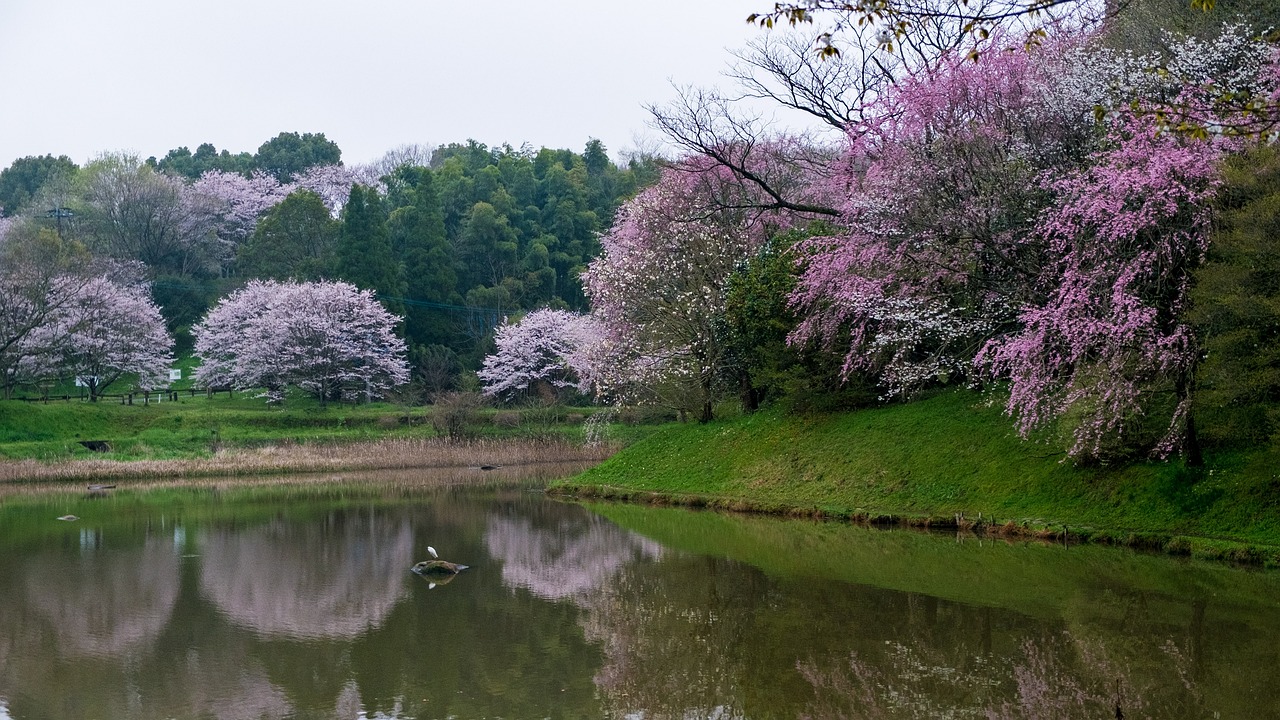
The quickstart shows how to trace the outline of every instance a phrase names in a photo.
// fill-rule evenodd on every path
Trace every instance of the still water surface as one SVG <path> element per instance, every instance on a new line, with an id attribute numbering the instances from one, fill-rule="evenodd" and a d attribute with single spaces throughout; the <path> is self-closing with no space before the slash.
<path id="1" fill-rule="evenodd" d="M 438 485 L 439 478 L 401 475 L 283 486 L 215 484 L 192 489 L 119 490 L 98 499 L 68 490 L 0 497 L 0 719 L 150 718 L 816 718 L 1116 718 L 1226 718 L 1280 718 L 1280 575 L 1104 549 L 986 541 L 807 522 L 626 506 L 579 506 L 546 498 L 528 487 Z M 471 570 L 436 586 L 408 571 L 430 546 Z"/>

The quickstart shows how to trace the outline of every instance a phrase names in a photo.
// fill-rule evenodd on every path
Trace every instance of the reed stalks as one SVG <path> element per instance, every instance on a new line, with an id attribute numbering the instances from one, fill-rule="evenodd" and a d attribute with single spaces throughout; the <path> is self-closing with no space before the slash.
<path id="1" fill-rule="evenodd" d="M 34 460 L 0 461 L 0 482 L 104 480 L 127 479 L 164 479 L 221 476 L 341 472 L 348 471 L 524 465 L 540 463 L 599 462 L 616 452 L 617 445 L 588 446 L 560 440 L 500 439 L 452 440 L 441 438 L 407 438 L 345 444 L 290 444 L 253 448 L 222 449 L 207 458 L 121 461 L 106 459 L 91 459 L 44 463 Z"/>

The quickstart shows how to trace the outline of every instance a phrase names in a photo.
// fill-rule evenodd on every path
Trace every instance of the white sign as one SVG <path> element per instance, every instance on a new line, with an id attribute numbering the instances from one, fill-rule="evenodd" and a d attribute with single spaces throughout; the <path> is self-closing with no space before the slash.
<path id="1" fill-rule="evenodd" d="M 182 380 L 182 370 L 179 368 L 175 368 L 169 370 L 169 380 L 171 381 Z"/>

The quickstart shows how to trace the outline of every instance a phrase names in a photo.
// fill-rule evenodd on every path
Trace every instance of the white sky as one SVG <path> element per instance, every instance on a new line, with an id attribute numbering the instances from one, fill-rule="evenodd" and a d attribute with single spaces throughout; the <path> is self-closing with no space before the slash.
<path id="1" fill-rule="evenodd" d="M 346 164 L 370 161 L 402 143 L 443 144 L 473 138 L 490 146 L 507 143 L 581 150 L 590 137 L 600 138 L 615 157 L 642 135 L 654 136 L 641 103 L 663 103 L 674 97 L 670 84 L 716 85 L 730 57 L 725 48 L 738 48 L 761 31 L 744 23 L 749 12 L 772 8 L 772 0 L 450 0 L 0 0 L 0 68 L 4 68 L 4 99 L 0 105 L 0 170 L 25 155 L 64 154 L 80 164 L 107 150 L 161 156 L 173 148 L 211 142 L 220 150 L 251 152 L 278 132 L 322 132 L 341 147 Z"/>

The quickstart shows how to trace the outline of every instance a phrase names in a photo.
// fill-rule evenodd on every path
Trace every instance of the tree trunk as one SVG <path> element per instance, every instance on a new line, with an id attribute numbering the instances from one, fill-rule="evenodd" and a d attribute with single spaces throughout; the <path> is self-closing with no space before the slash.
<path id="1" fill-rule="evenodd" d="M 1189 408 L 1187 417 L 1186 438 L 1185 443 L 1186 461 L 1187 467 L 1199 468 L 1203 467 L 1204 463 L 1201 444 L 1198 437 L 1194 414 Z"/>
<path id="2" fill-rule="evenodd" d="M 749 375 L 743 372 L 740 376 L 739 391 L 741 404 L 744 412 L 749 413 L 753 413 L 759 409 L 760 399 L 760 392 L 751 382 Z"/>
<path id="3" fill-rule="evenodd" d="M 709 422 L 714 419 L 712 403 L 709 399 L 703 401 L 703 403 L 699 420 L 700 423 L 704 424 Z"/>
<path id="4" fill-rule="evenodd" d="M 1186 376 L 1180 378 L 1177 384 L 1177 396 L 1180 403 L 1186 403 L 1186 424 L 1183 448 L 1186 466 L 1193 468 L 1201 468 L 1204 464 L 1201 445 L 1199 439 L 1195 421 L 1194 403 L 1192 402 L 1193 384 L 1191 377 L 1194 373 L 1194 368 L 1187 372 Z"/>

